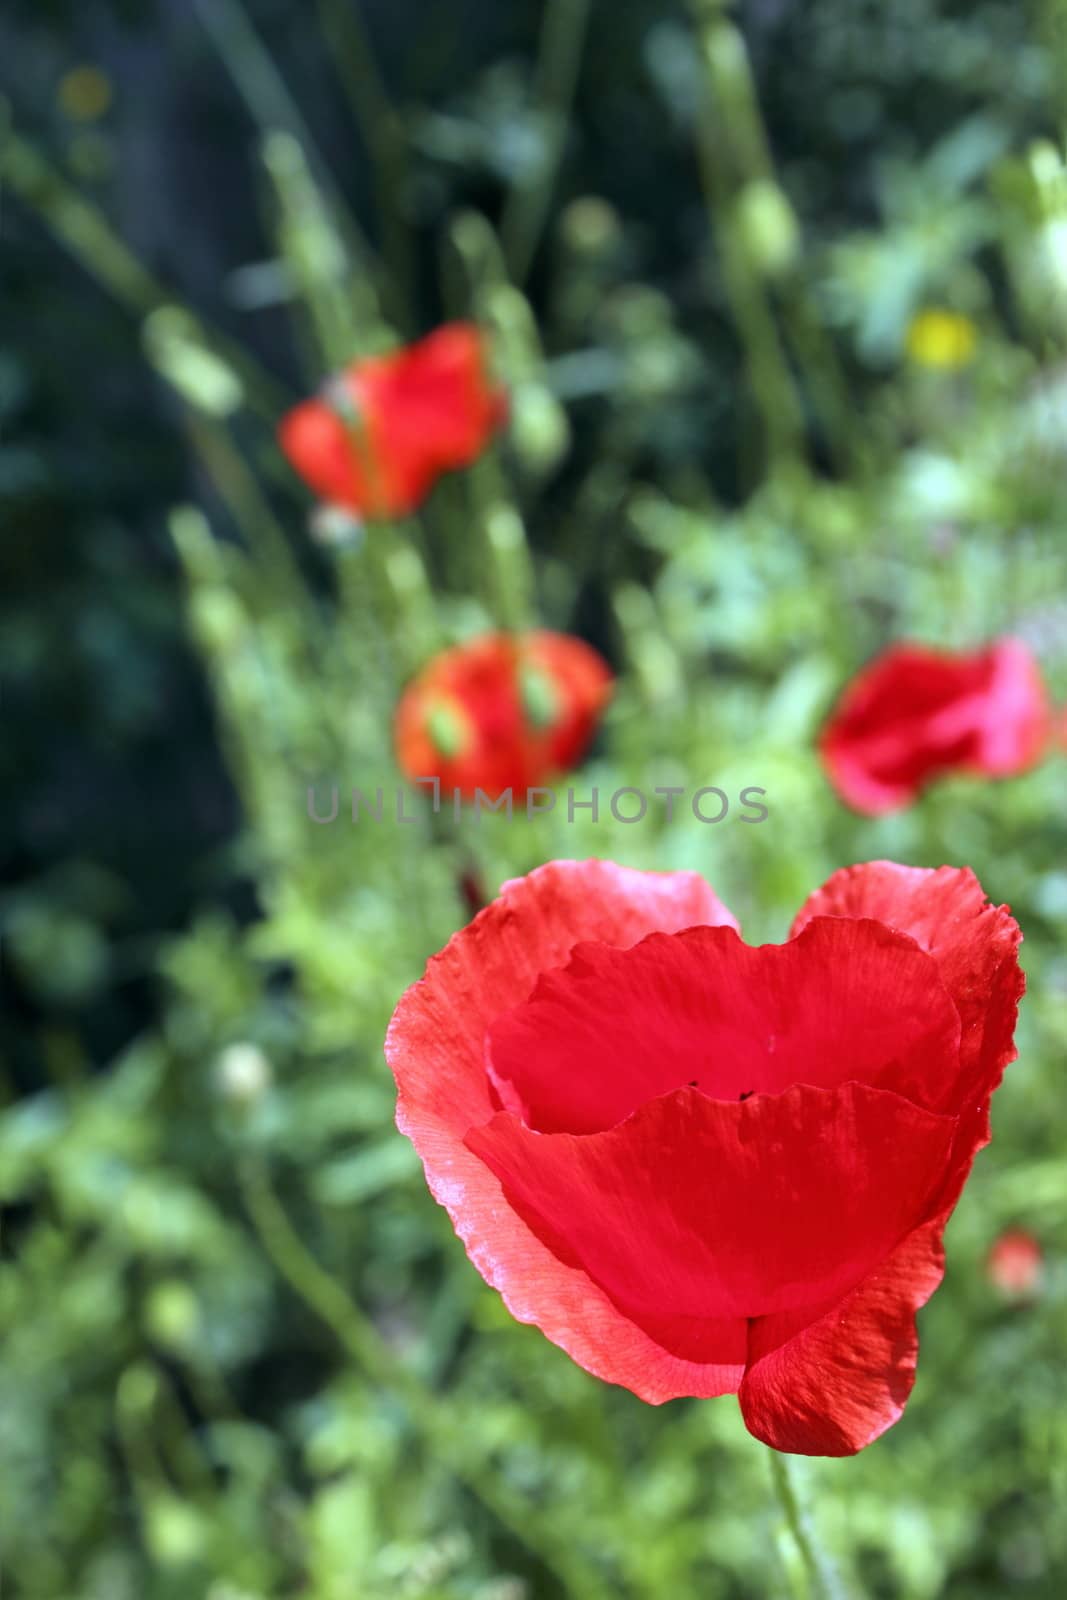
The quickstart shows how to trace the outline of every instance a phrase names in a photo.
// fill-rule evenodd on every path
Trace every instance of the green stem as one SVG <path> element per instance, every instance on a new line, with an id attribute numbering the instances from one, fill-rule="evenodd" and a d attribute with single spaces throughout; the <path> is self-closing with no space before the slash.
<path id="1" fill-rule="evenodd" d="M 382 319 L 379 294 L 360 256 L 353 256 L 339 230 L 333 211 L 316 180 L 300 143 L 288 131 L 276 130 L 264 135 L 261 148 L 262 158 L 275 190 L 275 225 L 279 251 L 305 306 L 319 346 L 315 374 L 335 369 L 390 342 L 392 335 Z"/>
<path id="2" fill-rule="evenodd" d="M 552 1570 L 567 1592 L 587 1600 L 608 1600 L 609 1586 L 565 1538 L 560 1537 L 541 1514 L 508 1490 L 501 1474 L 470 1458 L 462 1442 L 472 1438 L 462 1419 L 395 1358 L 371 1322 L 336 1281 L 307 1250 L 273 1190 L 265 1163 L 261 1159 L 247 1158 L 239 1166 L 238 1175 L 245 1206 L 266 1253 L 293 1290 L 333 1332 L 342 1348 L 371 1381 L 401 1397 L 411 1420 L 436 1457 L 448 1463 L 454 1474 L 506 1530 Z"/>
<path id="3" fill-rule="evenodd" d="M 336 567 L 339 620 L 350 672 L 366 672 L 368 663 L 372 664 L 374 692 L 378 699 L 383 728 L 387 725 L 399 688 L 399 672 L 394 641 L 398 632 L 395 597 L 389 583 L 383 550 L 391 535 L 391 529 L 383 524 L 373 523 L 364 528 L 359 541 L 337 551 Z"/>
<path id="4" fill-rule="evenodd" d="M 771 1447 L 769 1453 L 771 1476 L 780 1510 L 797 1549 L 807 1582 L 808 1594 L 818 1600 L 846 1600 L 843 1591 L 828 1558 L 819 1550 L 811 1535 L 809 1523 L 799 1504 L 785 1456 Z"/>
<path id="5" fill-rule="evenodd" d="M 290 135 L 302 149 L 308 165 L 336 223 L 354 267 L 369 282 L 374 282 L 380 296 L 384 277 L 353 212 L 347 207 L 329 168 L 318 151 L 304 117 L 241 0 L 194 0 L 195 11 L 257 127 L 265 135 L 280 130 Z"/>
<path id="6" fill-rule="evenodd" d="M 272 422 L 289 401 L 285 393 L 236 342 L 209 328 L 148 270 L 111 227 L 102 212 L 88 200 L 24 138 L 5 129 L 0 174 L 22 202 L 35 211 L 56 239 L 116 301 L 141 318 L 164 307 L 177 307 L 205 344 L 237 373 L 245 387 L 250 405 Z"/>
<path id="7" fill-rule="evenodd" d="M 337 68 L 371 162 L 385 258 L 390 282 L 396 282 L 389 311 L 400 326 L 409 326 L 415 291 L 415 267 L 411 234 L 397 206 L 407 178 L 408 160 L 403 126 L 384 84 L 360 6 L 344 0 L 317 0 L 322 31 L 335 56 Z"/>
<path id="8" fill-rule="evenodd" d="M 761 163 L 759 134 L 753 119 L 747 61 L 740 33 L 724 18 L 719 0 L 691 0 L 707 85 L 696 133 L 697 152 L 712 232 L 719 250 L 725 288 L 744 348 L 749 384 L 763 423 L 771 462 L 801 461 L 804 438 L 803 418 L 797 392 L 764 283 L 752 267 L 736 216 L 736 199 L 742 185 L 753 176 L 752 161 Z M 734 170 L 729 169 L 731 151 Z"/>
<path id="9" fill-rule="evenodd" d="M 792 279 L 782 287 L 782 312 L 798 364 L 808 387 L 813 410 L 823 429 L 828 450 L 835 467 L 843 476 L 862 476 L 865 463 L 856 447 L 855 402 L 848 389 L 832 341 L 813 310 L 798 273 L 794 272 Z"/>
<path id="10" fill-rule="evenodd" d="M 545 11 L 540 43 L 536 94 L 545 128 L 546 151 L 530 183 L 519 183 L 510 191 L 501 220 L 501 239 L 511 275 L 516 285 L 524 280 L 530 268 L 544 225 L 564 147 L 567 125 L 573 103 L 592 0 L 550 0 Z"/>
<path id="11" fill-rule="evenodd" d="M 276 516 L 257 478 L 223 424 L 187 406 L 184 419 L 191 441 L 218 493 L 251 551 L 255 554 L 260 571 L 296 611 L 306 612 L 308 601 L 307 591 L 284 528 Z"/>
<path id="12" fill-rule="evenodd" d="M 510 632 L 520 633 L 530 626 L 536 610 L 534 575 L 525 525 L 508 487 L 497 453 L 491 449 L 468 472 L 467 479 L 475 518 L 482 537 L 484 553 L 483 590 L 488 608 L 496 626 Z"/>

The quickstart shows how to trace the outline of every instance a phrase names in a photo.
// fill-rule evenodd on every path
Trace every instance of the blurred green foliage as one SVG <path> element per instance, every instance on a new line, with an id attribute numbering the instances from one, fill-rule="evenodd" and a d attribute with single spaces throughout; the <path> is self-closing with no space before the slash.
<path id="1" fill-rule="evenodd" d="M 1061 702 L 1067 695 L 1067 185 L 1060 120 L 1067 28 L 1059 7 L 767 0 L 738 8 L 549 0 L 504 20 L 448 0 L 422 21 L 437 47 L 406 53 L 396 34 L 412 17 L 336 0 L 299 8 L 208 0 L 166 21 L 206 71 L 228 70 L 240 108 L 217 81 L 215 152 L 251 173 L 256 244 L 198 282 L 188 263 L 225 216 L 225 196 L 180 218 L 187 253 L 131 249 L 148 225 L 122 205 L 132 145 L 154 118 L 118 69 L 109 110 L 76 80 L 56 107 L 29 92 L 86 60 L 88 16 L 7 20 L 24 53 L 2 175 L 18 248 L 5 264 L 12 346 L 0 365 L 0 492 L 5 508 L 5 787 L 25 782 L 4 856 L 7 1108 L 0 1121 L 3 1541 L 10 1592 L 40 1600 L 264 1600 L 270 1597 L 758 1596 L 804 1592 L 762 1457 L 729 1401 L 651 1408 L 584 1375 L 534 1329 L 516 1326 L 468 1263 L 397 1133 L 380 1043 L 396 997 L 465 917 L 461 883 L 474 870 L 487 890 L 556 854 L 701 870 L 758 940 L 783 938 L 798 902 L 840 863 L 871 858 L 967 863 L 1023 923 L 1030 991 L 989 1148 L 950 1227 L 947 1282 L 921 1317 L 920 1380 L 903 1422 L 854 1461 L 798 1463 L 799 1490 L 849 1593 L 891 1597 L 1060 1596 L 1066 1580 L 1067 1410 L 1063 1404 L 1067 1226 L 1058 1084 L 1067 1045 L 1067 862 L 1063 756 L 1008 784 L 946 783 L 905 814 L 864 822 L 835 802 L 813 752 L 819 724 L 847 676 L 892 637 L 965 645 L 1010 630 L 1030 639 Z M 618 666 L 619 694 L 575 789 L 762 786 L 771 815 L 759 828 L 675 818 L 483 818 L 313 823 L 308 786 L 396 790 L 389 721 L 403 679 L 437 647 L 481 628 L 539 621 L 593 636 Z M 514 403 L 506 440 L 404 525 L 325 530 L 279 460 L 271 428 L 284 404 L 347 360 L 448 314 L 483 322 Z M 983 1275 L 984 1252 L 1006 1225 L 1031 1228 L 1048 1258 L 1040 1298 L 1006 1306 Z M 943 370 L 907 358 L 908 325 L 924 305 L 965 314 L 977 332 L 971 361 Z"/>

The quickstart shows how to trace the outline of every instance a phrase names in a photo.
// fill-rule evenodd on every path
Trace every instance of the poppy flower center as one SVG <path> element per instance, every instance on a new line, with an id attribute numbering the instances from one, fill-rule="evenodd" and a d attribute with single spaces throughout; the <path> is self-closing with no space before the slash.
<path id="1" fill-rule="evenodd" d="M 534 730 L 543 731 L 555 726 L 560 710 L 560 697 L 556 688 L 546 673 L 528 664 L 524 664 L 519 671 L 519 685 L 523 711 L 529 724 Z"/>
<path id="2" fill-rule="evenodd" d="M 473 735 L 469 719 L 459 704 L 441 697 L 429 703 L 426 716 L 426 730 L 435 751 L 446 760 L 453 760 L 462 754 L 472 741 Z"/>
<path id="3" fill-rule="evenodd" d="M 933 1111 L 947 1106 L 958 1070 L 960 1021 L 934 961 L 909 938 L 873 921 L 815 917 L 796 938 L 781 946 L 749 947 L 728 927 L 698 927 L 673 935 L 653 934 L 627 951 L 595 943 L 576 946 L 567 967 L 542 976 L 528 1001 L 495 1021 L 486 1038 L 486 1068 L 500 1104 L 538 1132 L 596 1133 L 614 1127 L 651 1099 L 689 1088 L 715 1100 L 738 1102 L 759 1094 L 779 1095 L 795 1083 L 831 1088 L 852 1080 L 892 1090 Z"/>

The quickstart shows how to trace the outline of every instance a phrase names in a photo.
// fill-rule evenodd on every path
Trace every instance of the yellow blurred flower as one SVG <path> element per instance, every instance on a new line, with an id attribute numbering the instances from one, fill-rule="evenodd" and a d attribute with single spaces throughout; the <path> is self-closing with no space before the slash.
<path id="1" fill-rule="evenodd" d="M 57 99 L 62 110 L 72 121 L 89 122 L 98 120 L 106 114 L 112 102 L 113 94 L 111 82 L 105 74 L 95 66 L 84 64 L 71 69 L 60 79 L 57 89 Z"/>
<path id="2" fill-rule="evenodd" d="M 954 369 L 966 365 L 973 357 L 977 342 L 977 329 L 972 320 L 962 314 L 938 308 L 926 308 L 917 313 L 910 323 L 906 337 L 907 354 L 912 361 L 922 366 L 940 369 Z"/>

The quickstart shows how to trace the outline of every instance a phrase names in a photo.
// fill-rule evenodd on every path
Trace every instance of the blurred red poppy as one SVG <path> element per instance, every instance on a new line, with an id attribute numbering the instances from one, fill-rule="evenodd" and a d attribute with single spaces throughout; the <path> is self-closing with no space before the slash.
<path id="1" fill-rule="evenodd" d="M 987 1256 L 986 1268 L 989 1279 L 1001 1294 L 1008 1300 L 1021 1300 L 1033 1297 L 1039 1290 L 1043 1282 L 1044 1259 L 1040 1245 L 1032 1234 L 1022 1229 L 1010 1229 L 1001 1234 L 993 1244 Z"/>
<path id="2" fill-rule="evenodd" d="M 642 873 L 601 861 L 555 861 L 512 883 L 438 954 L 396 1008 L 385 1047 L 399 1090 L 397 1117 L 476 1266 L 520 1321 L 532 1322 L 588 1370 L 652 1402 L 737 1392 L 748 1430 L 782 1451 L 845 1456 L 867 1445 L 902 1415 L 918 1358 L 915 1313 L 938 1286 L 943 1268 L 941 1232 L 989 1130 L 989 1099 L 1014 1055 L 1013 1032 L 1023 981 L 1016 956 L 1020 933 L 1006 908 L 991 908 L 971 871 L 874 863 L 840 871 L 804 905 L 784 946 L 747 947 L 730 914 L 699 875 Z"/>
<path id="3" fill-rule="evenodd" d="M 611 670 L 595 650 L 577 637 L 537 630 L 523 635 L 489 634 L 474 639 L 436 655 L 405 690 L 396 713 L 394 733 L 398 762 L 409 779 L 438 777 L 443 792 L 456 791 L 471 799 L 479 788 L 490 799 L 511 788 L 516 801 L 524 800 L 528 790 L 572 768 L 584 753 L 611 692 Z"/>
<path id="4" fill-rule="evenodd" d="M 279 426 L 279 442 L 292 465 L 320 498 L 366 519 L 407 514 L 423 500 L 440 473 L 471 464 L 506 417 L 506 396 L 489 375 L 485 342 L 477 327 L 462 322 L 444 325 L 416 344 L 353 364 L 329 381 L 319 397 L 303 402 L 286 415 Z"/>
<path id="5" fill-rule="evenodd" d="M 1029 649 L 1020 641 L 1005 637 L 974 653 L 949 653 L 909 643 L 893 645 L 869 665 L 850 683 L 823 731 L 819 748 L 831 781 L 842 798 L 856 810 L 872 816 L 904 807 L 934 778 L 953 771 L 1002 778 L 1032 766 L 1044 750 L 1050 731 L 1050 709 L 1040 671 Z"/>

